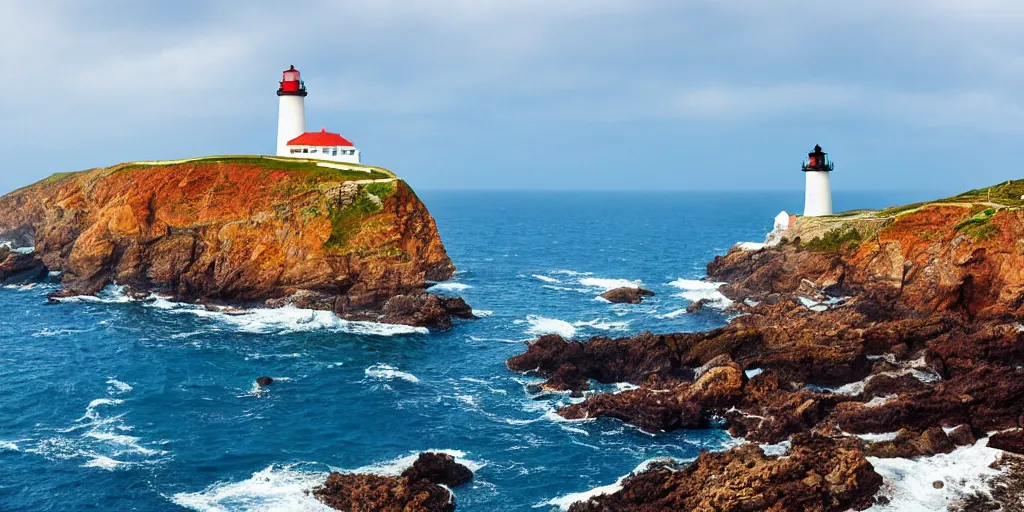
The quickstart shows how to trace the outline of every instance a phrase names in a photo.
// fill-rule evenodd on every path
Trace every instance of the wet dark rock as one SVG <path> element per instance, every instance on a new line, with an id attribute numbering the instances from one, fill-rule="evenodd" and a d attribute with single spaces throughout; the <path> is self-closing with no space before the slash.
<path id="1" fill-rule="evenodd" d="M 472 471 L 456 462 L 450 455 L 435 453 L 422 453 L 410 468 L 397 477 L 390 477 L 368 474 L 351 474 L 331 473 L 323 485 L 314 489 L 312 493 L 319 501 L 335 509 L 350 512 L 450 512 L 456 510 L 454 496 L 445 486 L 457 486 L 472 479 Z"/>
<path id="2" fill-rule="evenodd" d="M 911 458 L 952 452 L 956 447 L 941 427 L 932 427 L 921 433 L 917 433 L 906 430 L 900 431 L 894 440 L 879 442 L 869 444 L 864 450 L 867 455 L 883 458 Z"/>
<path id="3" fill-rule="evenodd" d="M 710 302 L 707 298 L 702 298 L 688 305 L 686 309 L 687 313 L 695 313 L 700 311 L 704 309 Z"/>
<path id="4" fill-rule="evenodd" d="M 256 382 L 257 384 L 262 387 L 268 386 L 274 383 L 274 379 L 268 376 L 257 377 Z"/>
<path id="5" fill-rule="evenodd" d="M 1002 450 L 1018 454 L 1024 455 L 1024 430 L 1013 430 L 1011 431 L 1001 432 L 991 435 L 988 442 L 988 447 Z"/>
<path id="6" fill-rule="evenodd" d="M 977 440 L 969 425 L 961 424 L 950 431 L 948 434 L 949 439 L 957 446 L 971 446 L 975 444 Z"/>
<path id="7" fill-rule="evenodd" d="M 43 281 L 47 276 L 48 270 L 40 257 L 34 253 L 25 254 L 12 251 L 0 245 L 0 284 L 24 284 Z"/>
<path id="8" fill-rule="evenodd" d="M 944 483 L 941 481 L 937 480 L 933 482 L 933 488 L 937 489 L 941 489 L 944 488 Z"/>
<path id="9" fill-rule="evenodd" d="M 453 487 L 469 482 L 473 477 L 472 471 L 465 466 L 457 463 L 451 455 L 441 453 L 427 452 L 420 455 L 411 467 L 402 472 L 402 476 L 412 481 L 425 480 L 437 484 Z"/>
<path id="10" fill-rule="evenodd" d="M 710 510 L 735 512 L 761 510 L 784 511 L 793 510 L 844 511 L 849 509 L 862 510 L 873 504 L 873 496 L 881 486 L 882 479 L 867 461 L 854 440 L 821 436 L 813 434 L 801 434 L 793 438 L 791 448 L 786 457 L 767 456 L 757 445 L 749 444 L 724 452 L 704 452 L 692 463 L 683 467 L 670 463 L 656 463 L 647 470 L 626 478 L 622 490 L 571 505 L 569 512 L 636 512 L 682 510 Z"/>
<path id="11" fill-rule="evenodd" d="M 443 297 L 425 292 L 417 294 L 398 295 L 390 298 L 384 305 L 381 316 L 375 318 L 376 321 L 414 326 L 423 326 L 436 329 L 450 329 L 453 325 L 452 317 L 471 319 L 476 318 L 471 308 L 463 299 L 455 297 Z"/>
<path id="12" fill-rule="evenodd" d="M 644 297 L 655 296 L 654 292 L 641 288 L 625 287 L 621 287 L 604 292 L 601 297 L 612 303 L 625 304 L 638 304 L 642 302 Z"/>

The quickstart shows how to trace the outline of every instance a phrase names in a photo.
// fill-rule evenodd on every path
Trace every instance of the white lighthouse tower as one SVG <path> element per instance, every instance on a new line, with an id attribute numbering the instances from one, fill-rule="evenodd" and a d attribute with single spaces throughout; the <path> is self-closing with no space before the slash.
<path id="1" fill-rule="evenodd" d="M 287 70 L 283 72 L 283 78 L 277 93 L 279 97 L 279 111 L 276 154 L 280 156 L 289 156 L 290 152 L 287 143 L 306 132 L 306 127 L 304 99 L 307 95 L 306 88 L 300 78 L 300 73 L 293 65 Z"/>
<path id="2" fill-rule="evenodd" d="M 808 217 L 832 215 L 832 198 L 830 184 L 830 172 L 834 170 L 834 166 L 829 160 L 827 154 L 823 152 L 820 145 L 816 145 L 813 152 L 808 154 L 808 162 L 803 165 L 802 169 L 806 177 L 805 201 L 804 216 Z"/>

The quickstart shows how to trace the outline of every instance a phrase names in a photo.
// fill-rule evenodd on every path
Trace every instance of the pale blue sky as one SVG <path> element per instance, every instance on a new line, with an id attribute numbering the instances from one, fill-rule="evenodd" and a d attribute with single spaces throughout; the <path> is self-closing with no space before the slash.
<path id="1" fill-rule="evenodd" d="M 308 128 L 338 131 L 361 147 L 366 162 L 391 168 L 420 189 L 801 189 L 800 159 L 818 142 L 836 161 L 835 189 L 927 189 L 948 193 L 1020 176 L 1024 130 L 1024 2 L 1013 0 L 381 0 L 202 1 L 142 2 L 131 0 L 0 0 L 0 58 L 6 92 L 0 99 L 0 193 L 54 173 L 141 159 L 175 158 L 210 154 L 274 152 L 277 90 L 281 70 L 293 63 L 302 71 L 310 92 L 307 103 Z"/>

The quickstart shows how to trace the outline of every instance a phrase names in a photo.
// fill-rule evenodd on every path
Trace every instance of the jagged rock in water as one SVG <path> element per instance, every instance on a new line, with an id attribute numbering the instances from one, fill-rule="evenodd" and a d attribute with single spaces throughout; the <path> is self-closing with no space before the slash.
<path id="1" fill-rule="evenodd" d="M 274 383 L 274 379 L 268 376 L 263 376 L 257 378 L 255 382 L 261 387 L 265 387 L 270 385 Z"/>
<path id="2" fill-rule="evenodd" d="M 994 448 L 1022 455 L 1024 455 L 1024 430 L 1018 429 L 1017 430 L 998 432 L 989 437 L 988 447 Z"/>
<path id="3" fill-rule="evenodd" d="M 620 287 L 602 293 L 601 297 L 612 303 L 623 304 L 638 304 L 642 302 L 644 298 L 656 295 L 652 291 L 637 287 Z"/>
<path id="4" fill-rule="evenodd" d="M 453 494 L 443 486 L 457 486 L 472 479 L 472 472 L 448 455 L 436 453 L 422 453 L 410 468 L 397 477 L 390 477 L 368 474 L 352 474 L 330 473 L 324 485 L 313 489 L 313 495 L 321 502 L 335 509 L 350 512 L 448 512 L 456 510 Z"/>

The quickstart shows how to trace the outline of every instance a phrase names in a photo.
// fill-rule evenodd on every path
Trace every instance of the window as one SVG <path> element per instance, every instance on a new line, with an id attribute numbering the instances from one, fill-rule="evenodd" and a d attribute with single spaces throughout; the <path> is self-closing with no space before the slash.
<path id="1" fill-rule="evenodd" d="M 302 153 L 308 153 L 308 148 L 303 148 L 302 151 Z"/>
<path id="2" fill-rule="evenodd" d="M 331 154 L 331 156 L 337 156 L 338 154 L 338 150 L 337 148 L 333 148 Z"/>
<path id="3" fill-rule="evenodd" d="M 313 153 L 317 153 L 318 151 L 318 149 L 317 148 L 313 148 L 308 152 Z"/>
<path id="4" fill-rule="evenodd" d="M 290 153 L 293 154 L 299 153 L 301 152 L 299 149 L 295 148 L 290 148 Z"/>

